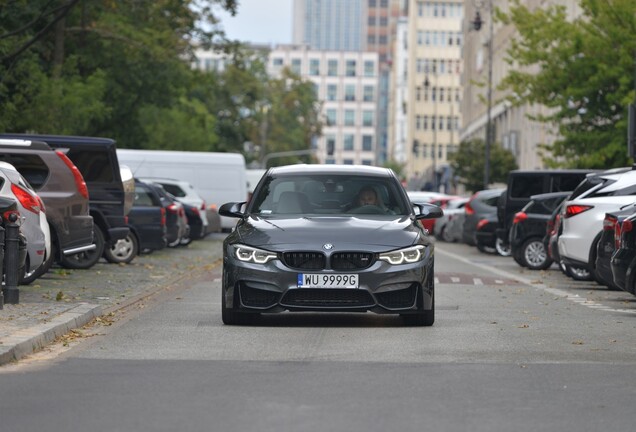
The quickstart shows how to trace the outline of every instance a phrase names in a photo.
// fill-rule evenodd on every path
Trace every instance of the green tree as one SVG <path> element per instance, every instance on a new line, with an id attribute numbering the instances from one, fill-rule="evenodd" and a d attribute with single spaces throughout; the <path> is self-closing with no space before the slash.
<path id="1" fill-rule="evenodd" d="M 184 130 L 202 123 L 209 127 L 209 115 L 201 115 L 201 107 L 189 93 L 194 87 L 194 74 L 189 65 L 194 47 L 232 47 L 225 39 L 212 9 L 219 5 L 232 13 L 236 12 L 237 2 L 233 0 L 145 0 L 133 2 L 91 2 L 84 0 L 24 0 L 7 2 L 0 9 L 0 110 L 3 114 L 0 123 L 1 129 L 18 132 L 27 130 L 45 133 L 65 133 L 109 136 L 115 138 L 121 147 L 150 147 L 157 136 L 143 121 L 162 118 L 173 122 L 174 129 Z M 211 147 L 219 140 L 213 135 L 201 145 Z M 189 117 L 193 110 L 206 121 L 198 122 Z"/>
<path id="2" fill-rule="evenodd" d="M 310 150 L 314 139 L 321 134 L 322 123 L 320 119 L 321 107 L 316 97 L 314 83 L 302 79 L 285 68 L 279 78 L 273 78 L 268 81 L 265 91 L 265 98 L 260 104 L 261 109 L 256 111 L 252 125 L 250 135 L 252 142 L 259 143 L 265 138 L 265 154 L 289 151 Z M 277 166 L 296 162 L 300 160 L 312 162 L 311 156 L 291 156 L 271 159 L 268 166 Z"/>
<path id="3" fill-rule="evenodd" d="M 448 159 L 455 175 L 459 177 L 459 183 L 465 185 L 466 189 L 470 191 L 475 191 L 482 190 L 484 185 L 485 153 L 485 141 L 482 139 L 476 139 L 469 141 L 464 141 L 460 143 L 458 151 L 449 155 Z M 518 168 L 514 156 L 509 150 L 504 149 L 499 143 L 494 143 L 490 149 L 490 181 L 493 183 L 506 183 L 508 172 Z"/>
<path id="4" fill-rule="evenodd" d="M 532 10 L 517 0 L 512 0 L 508 13 L 499 13 L 497 17 L 505 23 L 514 25 L 520 34 L 512 43 L 508 53 L 511 66 L 509 73 L 502 83 L 502 88 L 512 91 L 510 99 L 514 104 L 540 104 L 549 108 L 549 114 L 536 117 L 536 120 L 556 126 L 561 137 L 551 147 L 543 146 L 545 160 L 548 165 L 578 168 L 609 168 L 627 165 L 626 136 L 626 107 L 634 98 L 634 61 L 636 57 L 636 17 L 634 0 L 579 0 L 583 14 L 575 20 L 568 20 L 564 6 L 538 7 Z"/>

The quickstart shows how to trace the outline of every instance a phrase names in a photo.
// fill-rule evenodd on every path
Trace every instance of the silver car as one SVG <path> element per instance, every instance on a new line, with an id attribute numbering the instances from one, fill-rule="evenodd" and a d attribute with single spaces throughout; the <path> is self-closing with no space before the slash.
<path id="1" fill-rule="evenodd" d="M 20 283 L 32 283 L 32 277 L 43 263 L 48 250 L 50 254 L 50 238 L 46 239 L 49 233 L 48 224 L 43 214 L 43 202 L 29 184 L 11 164 L 4 162 L 0 162 L 0 195 L 14 199 L 17 203 L 20 214 L 20 229 L 27 241 L 27 255 L 24 274 L 20 275 Z"/>

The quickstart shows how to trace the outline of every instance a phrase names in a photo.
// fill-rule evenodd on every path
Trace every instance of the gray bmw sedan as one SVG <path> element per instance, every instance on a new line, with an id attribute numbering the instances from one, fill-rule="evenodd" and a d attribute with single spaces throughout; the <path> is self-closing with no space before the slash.
<path id="1" fill-rule="evenodd" d="M 388 314 L 400 314 L 407 325 L 430 326 L 434 324 L 434 244 L 418 220 L 441 217 L 442 209 L 430 204 L 411 203 L 393 170 L 371 166 L 292 165 L 268 169 L 258 184 L 250 201 L 223 204 L 219 214 L 239 218 L 236 226 L 224 241 L 222 292 L 222 319 L 225 324 L 240 324 L 249 322 L 257 314 L 291 311 L 373 312 Z"/>

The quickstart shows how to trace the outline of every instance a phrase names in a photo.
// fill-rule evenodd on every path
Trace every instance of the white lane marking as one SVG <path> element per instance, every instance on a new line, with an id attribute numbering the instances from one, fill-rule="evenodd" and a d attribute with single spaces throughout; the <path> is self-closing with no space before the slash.
<path id="1" fill-rule="evenodd" d="M 437 284 L 441 283 L 439 282 L 439 278 L 437 277 L 434 278 L 434 283 Z"/>
<path id="2" fill-rule="evenodd" d="M 454 259 L 479 268 L 489 271 L 505 278 L 517 280 L 526 285 L 540 289 L 551 294 L 565 299 L 592 309 L 599 309 L 590 307 L 593 305 L 599 305 L 596 302 L 580 296 L 577 294 L 572 294 L 564 290 L 556 288 L 551 288 L 542 283 L 538 283 L 522 276 L 516 275 L 501 269 L 496 268 L 491 266 L 474 262 L 461 256 L 448 251 L 443 250 L 437 247 L 435 253 L 440 253 Z M 601 310 L 606 311 L 636 315 L 636 309 L 622 309 L 607 307 Z"/>
<path id="3" fill-rule="evenodd" d="M 483 281 L 479 278 L 475 278 L 473 279 L 474 285 L 483 285 Z"/>
<path id="4" fill-rule="evenodd" d="M 502 284 L 504 283 L 503 280 L 496 279 L 495 282 L 497 284 Z"/>
<path id="5" fill-rule="evenodd" d="M 460 282 L 460 278 L 458 277 L 451 277 L 451 281 L 454 283 L 456 283 Z"/>

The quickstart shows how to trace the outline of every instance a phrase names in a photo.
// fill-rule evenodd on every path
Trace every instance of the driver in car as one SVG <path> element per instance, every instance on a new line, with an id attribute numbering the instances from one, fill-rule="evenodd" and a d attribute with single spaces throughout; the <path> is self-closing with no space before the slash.
<path id="1" fill-rule="evenodd" d="M 368 205 L 381 206 L 378 199 L 376 190 L 370 186 L 365 186 L 360 189 L 358 194 L 357 201 L 357 206 L 364 206 Z"/>

